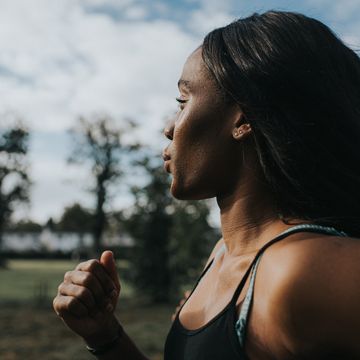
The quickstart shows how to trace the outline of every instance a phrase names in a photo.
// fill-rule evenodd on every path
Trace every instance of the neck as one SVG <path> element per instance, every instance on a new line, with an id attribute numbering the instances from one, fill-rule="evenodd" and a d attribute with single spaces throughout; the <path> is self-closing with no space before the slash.
<path id="1" fill-rule="evenodd" d="M 217 201 L 220 208 L 222 233 L 225 244 L 229 255 L 234 256 L 239 256 L 254 253 L 266 243 L 277 235 L 291 226 L 286 224 L 280 219 L 274 207 L 274 203 L 268 192 L 264 190 L 262 185 L 255 182 L 253 177 L 251 181 L 246 181 L 237 187 L 235 191 L 228 195 L 221 197 L 217 197 Z"/>

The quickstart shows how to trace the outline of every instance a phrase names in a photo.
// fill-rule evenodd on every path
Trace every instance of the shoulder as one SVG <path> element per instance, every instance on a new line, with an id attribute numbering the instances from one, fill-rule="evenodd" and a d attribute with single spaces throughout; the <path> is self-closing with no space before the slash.
<path id="1" fill-rule="evenodd" d="M 356 356 L 360 358 L 360 285 L 360 239 L 329 236 L 318 234 L 302 233 L 283 243 L 275 244 L 265 252 L 259 268 L 262 274 L 259 286 L 264 287 L 266 282 L 270 291 L 266 292 L 266 305 L 262 308 L 264 320 L 272 326 L 274 337 L 273 341 L 287 349 L 290 353 L 308 358 L 338 358 L 340 352 L 343 359 L 352 358 Z"/>

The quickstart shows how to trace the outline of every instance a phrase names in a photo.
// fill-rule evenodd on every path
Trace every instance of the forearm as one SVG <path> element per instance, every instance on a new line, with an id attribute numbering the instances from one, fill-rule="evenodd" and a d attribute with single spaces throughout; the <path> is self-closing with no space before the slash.
<path id="1" fill-rule="evenodd" d="M 94 357 L 100 360 L 148 360 L 148 358 L 144 356 L 131 339 L 126 333 L 114 316 L 113 320 L 113 324 L 111 327 L 113 330 L 107 333 L 103 333 L 97 336 L 93 336 L 90 338 L 84 339 L 89 351 L 93 353 Z"/>
<path id="2" fill-rule="evenodd" d="M 122 336 L 117 342 L 114 347 L 113 347 L 108 351 L 101 355 L 95 355 L 95 358 L 99 360 L 150 360 L 145 356 L 141 352 L 127 334 L 123 332 Z"/>

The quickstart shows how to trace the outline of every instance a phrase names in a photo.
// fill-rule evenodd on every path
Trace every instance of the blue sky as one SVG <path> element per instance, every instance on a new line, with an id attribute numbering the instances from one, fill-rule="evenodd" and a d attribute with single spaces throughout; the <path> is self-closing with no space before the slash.
<path id="1" fill-rule="evenodd" d="M 92 200 L 84 189 L 88 179 L 86 169 L 79 167 L 69 167 L 65 161 L 71 150 L 67 130 L 79 115 L 89 116 L 95 112 L 108 112 L 120 122 L 123 117 L 135 118 L 141 125 L 137 135 L 139 139 L 160 151 L 166 141 L 159 136 L 165 118 L 175 110 L 176 83 L 186 57 L 199 44 L 206 33 L 215 27 L 224 25 L 236 18 L 271 9 L 297 11 L 316 18 L 326 23 L 347 43 L 354 48 L 360 48 L 360 0 L 297 0 L 279 1 L 263 0 L 180 0 L 140 0 L 0 0 L 0 114 L 15 113 L 25 121 L 32 133 L 30 154 L 31 172 L 34 184 L 32 188 L 31 206 L 20 208 L 17 212 L 17 217 L 31 217 L 39 221 L 44 221 L 51 216 L 56 218 L 64 207 L 77 200 L 91 207 Z M 120 208 L 129 204 L 129 199 L 122 194 L 115 199 L 114 208 Z"/>

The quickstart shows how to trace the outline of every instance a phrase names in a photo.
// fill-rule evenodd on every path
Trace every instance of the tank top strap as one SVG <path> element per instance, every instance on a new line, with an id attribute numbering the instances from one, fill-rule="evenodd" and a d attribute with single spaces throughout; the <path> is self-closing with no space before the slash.
<path id="1" fill-rule="evenodd" d="M 241 303 L 241 308 L 240 312 L 239 317 L 235 325 L 235 329 L 239 339 L 240 345 L 243 348 L 244 345 L 246 325 L 253 296 L 254 287 L 255 279 L 256 274 L 258 265 L 263 254 L 261 254 L 257 259 L 252 269 L 249 285 L 246 295 L 242 304 Z M 237 300 L 237 298 L 234 299 Z"/>
<path id="2" fill-rule="evenodd" d="M 241 282 L 236 290 L 232 301 L 236 303 L 242 289 L 250 273 L 251 273 L 250 277 L 249 286 L 246 295 L 242 304 L 238 320 L 237 321 L 235 327 L 241 347 L 244 346 L 246 326 L 253 297 L 256 272 L 262 256 L 264 252 L 268 247 L 277 242 L 294 233 L 301 232 L 309 232 L 322 233 L 330 235 L 347 236 L 346 232 L 339 231 L 332 227 L 328 227 L 314 224 L 302 224 L 291 227 L 278 235 L 278 236 L 264 245 L 258 252 L 241 281 Z"/>

